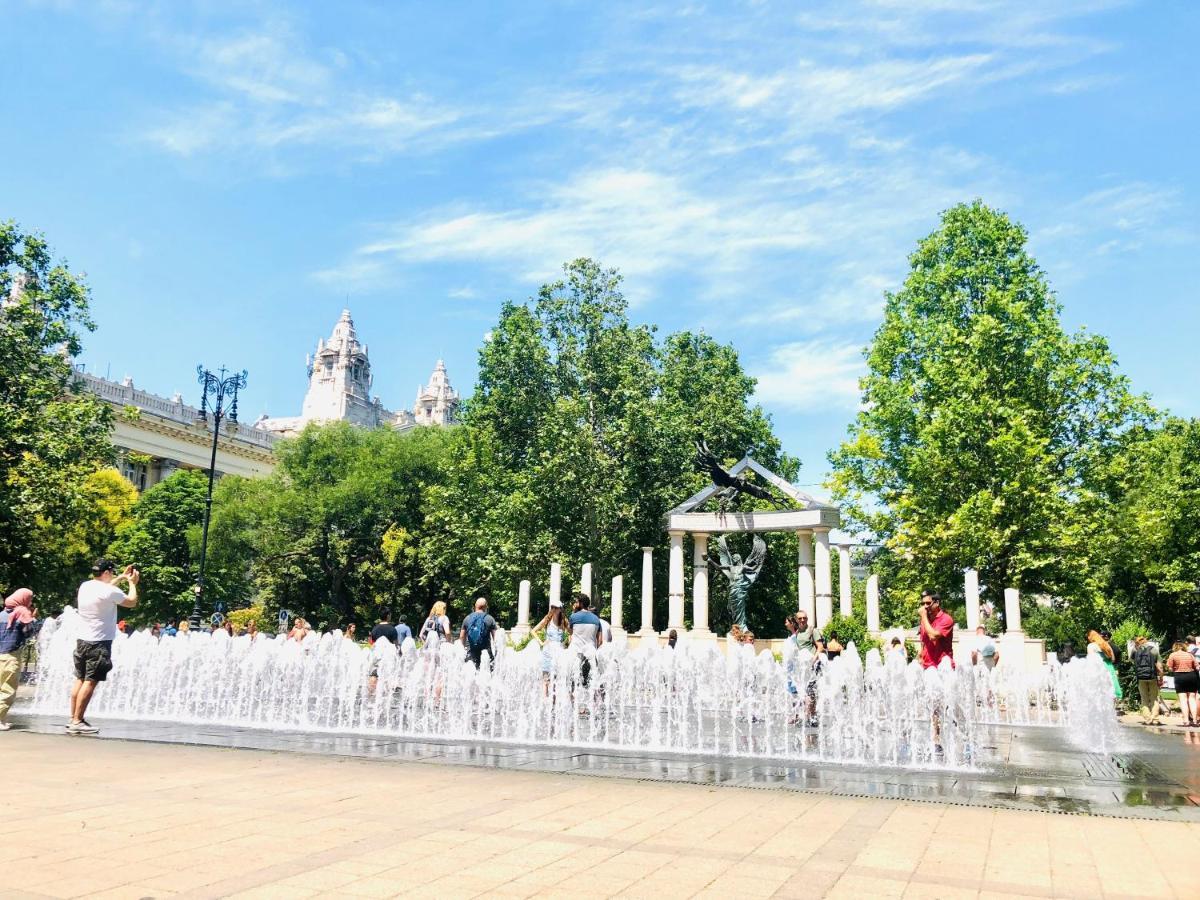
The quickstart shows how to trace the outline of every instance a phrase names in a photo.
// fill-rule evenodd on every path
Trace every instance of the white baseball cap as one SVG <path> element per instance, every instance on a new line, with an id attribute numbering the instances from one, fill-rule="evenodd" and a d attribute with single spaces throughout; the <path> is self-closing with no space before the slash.
<path id="1" fill-rule="evenodd" d="M 562 608 L 563 604 L 560 598 L 554 598 L 550 600 L 550 607 L 557 607 Z"/>

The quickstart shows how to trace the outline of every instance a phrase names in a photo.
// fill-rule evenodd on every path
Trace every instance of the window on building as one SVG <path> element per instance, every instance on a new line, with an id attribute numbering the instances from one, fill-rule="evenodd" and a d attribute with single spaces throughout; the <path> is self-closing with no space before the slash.
<path id="1" fill-rule="evenodd" d="M 147 486 L 147 473 L 148 467 L 145 462 L 135 462 L 131 461 L 127 458 L 122 458 L 120 470 L 122 475 L 140 491 L 144 491 Z"/>

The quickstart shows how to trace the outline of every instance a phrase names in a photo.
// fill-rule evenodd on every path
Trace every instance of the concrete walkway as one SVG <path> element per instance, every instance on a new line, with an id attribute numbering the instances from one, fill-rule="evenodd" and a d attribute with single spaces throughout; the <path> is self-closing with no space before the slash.
<path id="1" fill-rule="evenodd" d="M 1180 867 L 1200 857 L 1200 823 L 1128 820 L 727 787 L 585 778 L 561 774 L 48 735 L 16 730 L 1 735 L 7 832 L 0 882 L 3 897 L 196 897 L 423 896 L 716 897 L 806 897 L 1181 896 L 1195 893 L 1195 874 Z"/>

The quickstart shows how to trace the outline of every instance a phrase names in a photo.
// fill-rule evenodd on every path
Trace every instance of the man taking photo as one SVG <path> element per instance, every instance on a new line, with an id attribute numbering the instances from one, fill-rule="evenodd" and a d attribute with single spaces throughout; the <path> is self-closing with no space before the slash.
<path id="1" fill-rule="evenodd" d="M 132 566 L 127 566 L 120 575 L 116 575 L 116 565 L 102 557 L 92 566 L 92 578 L 80 585 L 77 596 L 77 604 L 81 625 L 74 656 L 76 678 L 71 693 L 71 720 L 65 731 L 72 734 L 95 734 L 99 730 L 86 721 L 85 713 L 98 683 L 104 681 L 112 668 L 111 647 L 117 631 L 117 607 L 132 608 L 137 605 L 137 586 L 140 580 L 140 572 Z M 115 585 L 121 580 L 128 584 L 128 594 Z"/>

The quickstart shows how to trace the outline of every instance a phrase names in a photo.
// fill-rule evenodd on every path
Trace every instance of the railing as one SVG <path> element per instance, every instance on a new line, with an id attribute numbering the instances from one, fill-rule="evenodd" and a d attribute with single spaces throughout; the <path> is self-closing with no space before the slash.
<path id="1" fill-rule="evenodd" d="M 136 388 L 132 385 L 115 382 L 76 369 L 76 374 L 89 392 L 112 404 L 120 406 L 131 406 L 160 416 L 181 425 L 193 426 L 199 415 L 199 410 L 181 401 L 177 402 Z M 236 428 L 236 438 L 268 450 L 273 448 L 278 439 L 276 434 L 238 422 Z"/>

